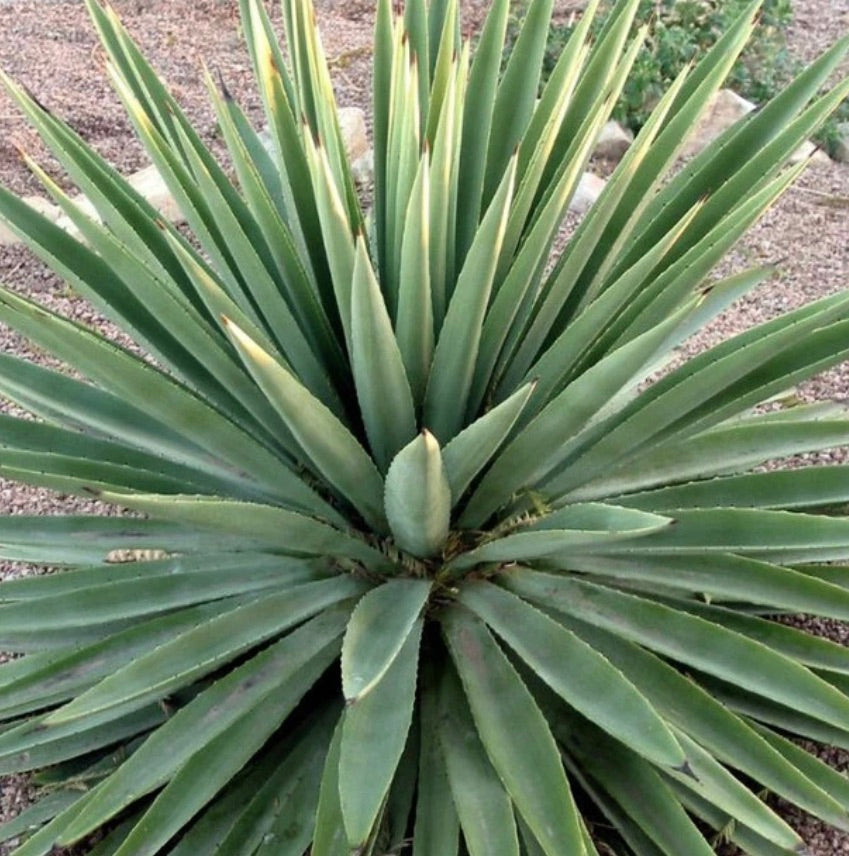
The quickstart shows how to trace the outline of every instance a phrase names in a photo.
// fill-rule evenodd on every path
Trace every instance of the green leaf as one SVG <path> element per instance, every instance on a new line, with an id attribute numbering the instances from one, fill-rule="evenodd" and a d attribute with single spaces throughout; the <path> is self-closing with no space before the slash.
<path id="1" fill-rule="evenodd" d="M 634 684 L 600 654 L 564 627 L 524 601 L 487 582 L 471 582 L 462 585 L 458 600 L 489 625 L 562 699 L 596 725 L 654 764 L 666 768 L 684 768 L 688 760 L 678 741 L 657 711 Z"/>
<path id="2" fill-rule="evenodd" d="M 339 762 L 339 793 L 344 825 L 351 850 L 361 850 L 369 838 L 386 797 L 406 743 L 415 704 L 419 646 L 423 624 L 418 618 L 412 626 L 397 655 L 368 692 L 360 694 L 348 702 L 343 720 Z"/>
<path id="3" fill-rule="evenodd" d="M 357 241 L 356 257 L 351 288 L 351 343 L 352 365 L 357 395 L 371 450 L 379 469 L 385 473 L 398 451 L 409 443 L 416 435 L 416 420 L 412 394 L 398 342 L 395 337 L 382 295 L 369 259 L 364 241 L 361 236 Z"/>
<path id="4" fill-rule="evenodd" d="M 644 512 L 634 514 L 631 510 L 598 503 L 594 504 L 568 506 L 560 511 L 529 522 L 520 522 L 518 528 L 523 525 L 532 531 L 520 531 L 490 540 L 480 546 L 461 554 L 447 565 L 453 571 L 469 568 L 481 563 L 506 563 L 553 555 L 567 555 L 584 551 L 606 551 L 619 541 L 629 543 L 670 527 L 675 521 L 671 518 Z"/>
<path id="5" fill-rule="evenodd" d="M 81 838 L 142 796 L 168 781 L 200 749 L 224 733 L 245 714 L 268 703 L 269 709 L 281 708 L 285 711 L 298 701 L 338 655 L 341 634 L 350 611 L 340 608 L 325 611 L 228 674 L 200 694 L 148 737 L 144 744 L 112 775 L 94 790 L 91 799 L 61 835 L 61 843 L 71 843 Z"/>
<path id="6" fill-rule="evenodd" d="M 383 677 L 399 655 L 414 625 L 418 621 L 430 594 L 431 585 L 427 580 L 401 579 L 389 581 L 373 589 L 361 598 L 353 613 L 344 638 L 341 663 L 343 694 L 349 704 L 368 694 Z"/>
<path id="7" fill-rule="evenodd" d="M 344 716 L 338 722 L 329 745 L 321 780 L 312 847 L 311 856 L 349 856 L 350 852 L 348 847 L 340 802 L 339 777 L 339 766 Z"/>
<path id="8" fill-rule="evenodd" d="M 572 617 L 561 616 L 564 623 L 626 674 L 668 722 L 683 730 L 720 761 L 746 774 L 767 788 L 840 828 L 846 828 L 849 818 L 847 811 L 836 798 L 834 788 L 822 786 L 817 777 L 800 775 L 798 765 L 791 764 L 769 745 L 768 737 L 734 714 L 695 681 L 647 650 L 614 634 L 590 625 Z"/>
<path id="9" fill-rule="evenodd" d="M 546 722 L 530 693 L 483 624 L 468 613 L 456 607 L 445 610 L 441 617 L 441 624 L 453 661 L 461 680 L 481 740 L 492 763 L 517 809 L 537 838 L 547 856 L 584 853 L 577 811 L 560 760 L 559 752 Z"/>
<path id="10" fill-rule="evenodd" d="M 463 428 L 466 406 L 470 392 L 478 353 L 483 323 L 493 284 L 498 253 L 503 239 L 514 183 L 517 160 L 514 156 L 475 236 L 457 280 L 437 342 L 426 393 L 423 419 L 427 428 L 445 444 Z"/>
<path id="11" fill-rule="evenodd" d="M 259 599 L 207 619 L 131 661 L 64 706 L 49 715 L 49 722 L 55 724 L 77 720 L 114 708 L 124 709 L 131 705 L 137 707 L 152 699 L 162 698 L 181 686 L 186 686 L 254 647 L 283 633 L 299 623 L 348 598 L 361 594 L 366 587 L 348 574 L 322 581 L 303 584 Z"/>
<path id="12" fill-rule="evenodd" d="M 433 298 L 431 291 L 431 264 L 435 261 L 430 250 L 430 171 L 428 158 L 426 153 L 421 159 L 406 213 L 401 255 L 396 328 L 397 343 L 416 405 L 420 407 L 423 401 L 434 348 Z"/>
<path id="13" fill-rule="evenodd" d="M 399 547 L 417 557 L 426 558 L 442 550 L 449 533 L 451 500 L 451 492 L 438 442 L 426 429 L 399 452 L 392 462 L 386 478 L 385 507 L 391 530 Z"/>
<path id="14" fill-rule="evenodd" d="M 266 352 L 244 332 L 231 322 L 227 324 L 227 329 L 233 343 L 251 374 L 284 420 L 312 465 L 326 480 L 346 497 L 374 528 L 382 532 L 385 528 L 382 504 L 383 480 L 369 456 L 348 429 L 285 368 Z"/>
<path id="15" fill-rule="evenodd" d="M 259 544 L 293 555 L 335 555 L 363 561 L 373 568 L 392 568 L 384 555 L 353 535 L 345 533 L 321 521 L 274 506 L 194 496 L 128 495 L 103 493 L 100 498 L 106 501 L 143 511 L 154 516 L 194 525 L 201 529 L 211 529 L 238 536 L 244 545 L 243 549 L 255 548 Z"/>
<path id="16" fill-rule="evenodd" d="M 512 803 L 488 757 L 479 738 L 458 678 L 450 671 L 446 670 L 439 693 L 439 723 L 438 738 L 442 744 L 450 789 L 459 817 L 465 843 L 470 856 L 502 856 L 519 855 L 519 845 Z"/>
<path id="17" fill-rule="evenodd" d="M 457 199 L 464 202 L 457 208 L 457 269 L 461 267 L 477 231 L 481 213 L 483 190 L 489 144 L 493 122 L 493 115 L 509 11 L 509 0 L 495 0 L 488 13 L 475 52 L 467 89 L 475 95 L 463 102 L 462 134 L 459 152 Z"/>
<path id="18" fill-rule="evenodd" d="M 456 506 L 473 480 L 496 454 L 509 435 L 516 422 L 535 390 L 535 384 L 531 383 L 524 386 L 506 400 L 473 422 L 451 440 L 444 448 L 442 454 L 448 481 L 451 488 L 452 504 Z"/>
<path id="19" fill-rule="evenodd" d="M 761 695 L 839 728 L 845 728 L 849 722 L 849 703 L 846 696 L 796 662 L 755 641 L 704 619 L 689 615 L 679 610 L 575 578 L 516 569 L 505 572 L 499 578 L 511 591 L 538 604 L 595 624 L 657 652 L 746 689 L 748 694 Z"/>
<path id="20" fill-rule="evenodd" d="M 438 734 L 440 719 L 438 700 L 437 674 L 441 674 L 446 662 L 444 658 L 435 661 L 423 658 L 420 681 L 420 733 L 421 737 L 413 843 L 413 856 L 457 856 L 459 845 L 459 824 L 447 776 L 446 760 Z"/>

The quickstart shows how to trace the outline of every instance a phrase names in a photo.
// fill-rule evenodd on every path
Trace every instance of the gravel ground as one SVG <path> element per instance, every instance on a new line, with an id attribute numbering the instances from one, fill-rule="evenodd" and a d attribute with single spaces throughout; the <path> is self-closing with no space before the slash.
<path id="1" fill-rule="evenodd" d="M 830 163 L 816 164 L 730 255 L 728 270 L 767 262 L 778 265 L 777 275 L 734 308 L 688 345 L 694 352 L 740 329 L 847 286 L 849 274 L 849 167 Z M 80 0 L 0 0 L 0 67 L 29 88 L 49 108 L 66 119 L 125 174 L 147 164 L 103 75 L 103 58 Z M 257 98 L 250 84 L 249 62 L 241 43 L 236 0 L 112 0 L 115 7 L 207 139 L 214 143 L 214 121 L 203 91 L 201 64 L 204 59 L 254 117 L 259 115 Z M 318 10 L 327 53 L 331 60 L 340 103 L 366 106 L 369 95 L 370 0 L 323 0 Z M 72 297 L 60 280 L 48 273 L 21 248 L 0 248 L 0 281 L 86 323 L 103 324 L 86 305 Z M 21 147 L 43 162 L 60 181 L 54 164 L 4 95 L 0 92 L 0 182 L 23 195 L 40 192 L 38 184 L 22 166 L 17 151 Z M 849 28 L 849 0 L 795 0 L 791 43 L 794 54 L 807 61 Z M 95 510 L 97 504 L 0 481 L 0 510 L 4 513 L 53 513 Z M 811 856 L 849 853 L 849 835 L 837 833 L 789 808 L 785 814 L 809 844 Z M 799 392 L 805 399 L 849 398 L 849 367 L 843 365 L 805 384 Z M 0 821 L 17 813 L 31 798 L 26 779 L 10 777 L 0 780 Z M 839 623 L 798 618 L 795 623 L 848 645 L 848 629 Z M 0 348 L 45 362 L 45 355 L 33 352 L 17 335 L 0 327 Z M 810 747 L 841 770 L 849 769 L 849 755 L 835 749 Z M 477 2 L 465 8 L 467 28 L 481 18 L 482 6 Z M 0 565 L 0 576 L 28 573 L 33 569 Z M 839 450 L 825 458 L 833 462 L 844 457 Z M 0 856 L 9 852 L 0 845 Z"/>

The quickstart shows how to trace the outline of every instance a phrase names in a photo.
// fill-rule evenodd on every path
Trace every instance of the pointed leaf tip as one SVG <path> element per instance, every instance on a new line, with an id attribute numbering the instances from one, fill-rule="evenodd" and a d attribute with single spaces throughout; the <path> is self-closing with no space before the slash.
<path id="1" fill-rule="evenodd" d="M 385 491 L 385 508 L 390 527 L 399 547 L 417 557 L 425 558 L 438 554 L 447 539 L 450 525 L 451 491 L 438 440 L 425 428 L 419 435 L 402 449 L 394 458 L 387 473 Z"/>

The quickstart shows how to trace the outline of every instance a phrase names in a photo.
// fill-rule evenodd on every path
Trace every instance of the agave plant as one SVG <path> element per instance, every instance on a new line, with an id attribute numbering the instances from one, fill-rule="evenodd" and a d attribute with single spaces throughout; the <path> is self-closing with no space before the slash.
<path id="1" fill-rule="evenodd" d="M 345 152 L 310 0 L 284 0 L 287 53 L 276 43 L 262 0 L 242 0 L 243 26 L 271 131 L 269 148 L 227 91 L 209 87 L 230 159 L 222 166 L 211 154 L 109 8 L 86 1 L 109 58 L 109 73 L 143 142 L 182 210 L 195 239 L 168 223 L 61 121 L 8 78 L 5 85 L 99 215 L 86 216 L 34 161 L 29 163 L 79 233 L 75 238 L 3 190 L 0 213 L 39 256 L 137 343 L 131 350 L 3 288 L 0 318 L 74 372 L 0 356 L 0 393 L 38 418 L 0 417 L 0 475 L 43 487 L 95 496 L 132 514 L 0 518 L 0 556 L 65 569 L 0 585 L 0 647 L 24 655 L 0 667 L 0 773 L 37 770 L 43 798 L 1 833 L 28 836 L 16 854 L 38 856 L 107 828 L 97 854 L 360 854 L 581 856 L 710 854 L 717 831 L 756 856 L 801 852 L 802 840 L 758 795 L 771 791 L 838 827 L 849 828 L 849 782 L 788 739 L 789 734 L 849 747 L 849 650 L 769 619 L 784 612 L 849 619 L 849 521 L 838 512 L 849 496 L 846 467 L 759 470 L 761 462 L 849 442 L 846 409 L 829 404 L 759 407 L 806 377 L 849 356 L 849 294 L 837 294 L 755 328 L 675 367 L 676 346 L 771 273 L 765 268 L 711 280 L 714 265 L 805 166 L 784 167 L 793 151 L 849 92 L 849 82 L 817 94 L 849 46 L 846 38 L 805 70 L 788 89 L 669 178 L 679 148 L 751 33 L 757 2 L 663 98 L 596 203 L 562 248 L 558 230 L 598 134 L 625 82 L 643 35 L 630 36 L 637 0 L 624 0 L 592 41 L 593 1 L 541 93 L 537 89 L 553 0 L 534 0 L 503 74 L 500 69 L 509 0 L 494 0 L 474 54 L 460 40 L 455 0 L 410 0 L 399 18 L 380 0 L 374 40 L 374 209 L 364 212 Z"/>

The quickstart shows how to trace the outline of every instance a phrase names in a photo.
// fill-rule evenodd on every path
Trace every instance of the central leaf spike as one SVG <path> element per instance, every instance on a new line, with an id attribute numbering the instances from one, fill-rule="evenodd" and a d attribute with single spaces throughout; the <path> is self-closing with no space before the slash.
<path id="1" fill-rule="evenodd" d="M 424 430 L 399 452 L 391 463 L 385 481 L 385 510 L 392 534 L 401 549 L 419 558 L 429 558 L 439 553 L 448 537 L 450 524 L 451 492 L 438 441 L 429 431 Z"/>

